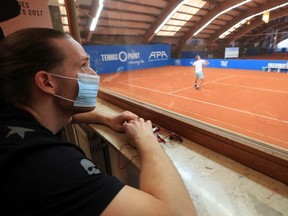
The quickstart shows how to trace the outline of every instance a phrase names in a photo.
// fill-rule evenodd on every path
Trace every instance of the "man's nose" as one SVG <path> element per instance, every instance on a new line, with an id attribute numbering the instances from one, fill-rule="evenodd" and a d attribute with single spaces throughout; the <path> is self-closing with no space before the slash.
<path id="1" fill-rule="evenodd" d="M 87 73 L 88 71 L 88 74 L 94 75 L 98 75 L 96 71 L 95 71 L 89 66 L 86 70 Z"/>

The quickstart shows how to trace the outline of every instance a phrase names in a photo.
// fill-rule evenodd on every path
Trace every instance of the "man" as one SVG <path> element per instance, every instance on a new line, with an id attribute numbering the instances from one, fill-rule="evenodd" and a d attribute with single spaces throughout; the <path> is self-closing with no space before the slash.
<path id="1" fill-rule="evenodd" d="M 84 216 L 93 215 L 174 215 L 196 215 L 191 199 L 177 171 L 163 150 L 153 134 L 151 121 L 139 118 L 134 114 L 127 111 L 114 117 L 104 116 L 94 110 L 99 81 L 99 76 L 89 67 L 89 58 L 80 44 L 68 35 L 52 29 L 38 28 L 22 29 L 10 35 L 0 42 L 0 97 L 2 105 L 0 111 L 0 169 L 1 175 L 0 186 L 1 202 L 0 215 L 74 215 Z M 124 130 L 130 144 L 138 150 L 141 159 L 140 188 L 136 189 L 121 183 L 117 178 L 102 174 L 96 165 L 91 167 L 91 163 L 77 146 L 62 141 L 55 134 L 71 121 L 78 122 L 90 122 L 106 124 L 118 131 Z"/>
<path id="2" fill-rule="evenodd" d="M 194 86 L 196 90 L 200 90 L 201 88 L 202 83 L 204 82 L 204 78 L 202 66 L 208 64 L 208 61 L 206 60 L 200 59 L 202 58 L 198 55 L 196 55 L 196 61 L 191 65 L 194 66 L 195 66 L 195 74 L 196 78 L 195 81 Z"/>

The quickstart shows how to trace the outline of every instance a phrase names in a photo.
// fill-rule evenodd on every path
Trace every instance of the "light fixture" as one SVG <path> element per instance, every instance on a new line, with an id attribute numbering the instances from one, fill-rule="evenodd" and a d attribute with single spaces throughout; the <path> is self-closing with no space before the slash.
<path id="1" fill-rule="evenodd" d="M 266 12 L 263 12 L 262 20 L 266 23 L 270 22 L 269 21 L 270 13 L 269 11 L 264 11 Z"/>
<path id="2" fill-rule="evenodd" d="M 98 20 L 99 18 L 104 5 L 103 6 L 104 0 L 100 0 L 99 2 L 99 6 L 95 16 L 92 21 L 91 25 L 90 26 L 90 31 L 94 31 L 97 25 Z"/>
<path id="3" fill-rule="evenodd" d="M 154 34 L 157 34 L 160 30 L 167 22 L 178 10 L 187 0 L 184 0 L 178 4 L 174 9 L 166 18 L 161 24 L 161 26 L 160 24 L 156 30 L 155 30 Z"/>

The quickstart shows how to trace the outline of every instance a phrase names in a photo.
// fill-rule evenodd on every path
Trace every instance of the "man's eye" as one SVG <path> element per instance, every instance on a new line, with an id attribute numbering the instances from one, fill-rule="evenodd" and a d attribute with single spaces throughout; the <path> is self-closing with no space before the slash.
<path id="1" fill-rule="evenodd" d="M 90 62 L 86 63 L 81 66 L 81 69 L 88 69 L 90 66 Z"/>
<path id="2" fill-rule="evenodd" d="M 89 68 L 89 66 L 87 65 L 82 65 L 80 68 L 83 70 L 85 70 Z"/>

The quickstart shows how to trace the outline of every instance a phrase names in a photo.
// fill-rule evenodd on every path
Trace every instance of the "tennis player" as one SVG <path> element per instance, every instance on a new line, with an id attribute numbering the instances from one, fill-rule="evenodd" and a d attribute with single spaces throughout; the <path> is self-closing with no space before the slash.
<path id="1" fill-rule="evenodd" d="M 204 66 L 208 65 L 210 63 L 207 60 L 201 59 L 202 58 L 198 55 L 196 55 L 196 61 L 191 65 L 194 66 L 195 66 L 195 74 L 196 78 L 195 81 L 194 86 L 196 90 L 200 90 L 201 88 L 201 86 L 204 81 L 203 67 Z"/>

